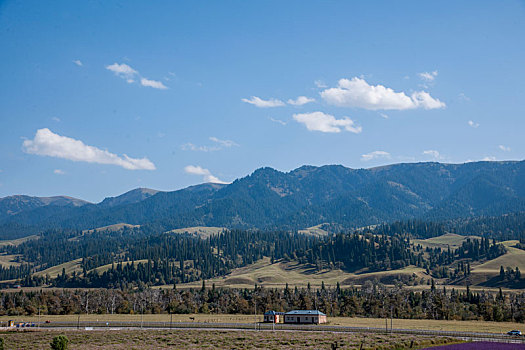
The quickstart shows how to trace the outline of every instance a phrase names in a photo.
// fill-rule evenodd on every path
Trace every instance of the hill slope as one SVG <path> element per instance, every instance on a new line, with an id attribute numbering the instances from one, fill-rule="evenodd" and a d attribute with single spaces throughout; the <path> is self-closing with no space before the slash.
<path id="1" fill-rule="evenodd" d="M 41 227 L 53 227 L 87 229 L 121 223 L 137 225 L 151 224 L 155 227 L 165 230 L 187 227 L 201 226 L 235 228 L 284 229 L 301 229 L 325 223 L 334 223 L 348 228 L 406 219 L 419 218 L 436 221 L 485 215 L 498 215 L 525 210 L 525 161 L 509 161 L 505 162 L 477 162 L 461 164 L 422 163 L 398 164 L 368 169 L 352 169 L 337 165 L 316 167 L 304 166 L 286 173 L 269 168 L 262 168 L 228 185 L 205 184 L 171 192 L 158 192 L 142 189 L 135 190 L 118 197 L 107 199 L 98 205 L 90 204 L 79 207 L 44 206 L 23 211 L 0 220 L 0 224 L 37 225 Z"/>

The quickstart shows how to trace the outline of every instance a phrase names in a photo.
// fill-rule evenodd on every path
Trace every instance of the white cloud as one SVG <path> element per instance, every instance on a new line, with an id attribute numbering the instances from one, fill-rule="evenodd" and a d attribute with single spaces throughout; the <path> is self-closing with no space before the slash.
<path id="1" fill-rule="evenodd" d="M 286 104 L 282 101 L 277 99 L 274 99 L 264 100 L 258 97 L 254 96 L 253 96 L 249 99 L 243 98 L 242 101 L 257 106 L 255 107 L 263 108 L 278 107 L 283 106 Z"/>
<path id="2" fill-rule="evenodd" d="M 74 63 L 78 66 L 83 66 L 83 64 L 80 60 L 76 59 L 78 60 L 74 60 L 73 63 Z"/>
<path id="3" fill-rule="evenodd" d="M 188 143 L 181 145 L 181 149 L 185 151 L 195 151 L 208 152 L 217 151 L 221 149 L 220 147 L 214 146 L 211 147 L 207 146 L 198 146 L 192 143 Z"/>
<path id="4" fill-rule="evenodd" d="M 134 80 L 133 81 L 134 76 L 138 75 L 139 73 L 127 64 L 122 64 L 114 63 L 114 64 L 106 66 L 105 68 L 113 72 L 118 76 L 124 79 L 129 82 L 133 82 Z"/>
<path id="5" fill-rule="evenodd" d="M 492 156 L 487 156 L 483 158 L 482 161 L 496 161 L 496 157 Z"/>
<path id="6" fill-rule="evenodd" d="M 51 119 L 56 122 L 60 122 L 61 120 L 61 119 L 55 116 L 56 117 L 52 117 Z"/>
<path id="7" fill-rule="evenodd" d="M 216 145 L 212 146 L 198 146 L 192 143 L 188 143 L 181 145 L 181 149 L 185 151 L 193 151 L 210 152 L 222 150 L 224 148 L 229 148 L 235 146 L 239 146 L 236 142 L 229 140 L 222 140 L 215 137 L 209 137 L 209 140 L 213 141 Z"/>
<path id="8" fill-rule="evenodd" d="M 136 170 L 140 169 L 149 170 L 155 170 L 155 166 L 148 158 L 131 158 L 125 154 L 121 156 L 111 153 L 106 150 L 102 150 L 96 147 L 84 144 L 82 141 L 56 134 L 51 131 L 47 128 L 38 129 L 33 140 L 25 140 L 22 147 L 24 152 L 37 155 L 54 157 L 77 161 L 92 163 L 117 165 L 129 170 Z"/>
<path id="9" fill-rule="evenodd" d="M 503 151 L 506 152 L 510 152 L 511 150 L 511 148 L 509 147 L 507 147 L 503 145 L 499 145 L 498 148 Z"/>
<path id="10" fill-rule="evenodd" d="M 215 137 L 210 137 L 209 139 L 214 142 L 219 144 L 222 147 L 231 148 L 229 147 L 235 146 L 239 146 L 236 142 L 229 140 L 222 140 Z"/>
<path id="11" fill-rule="evenodd" d="M 438 74 L 438 70 L 431 72 L 423 72 L 418 74 L 421 79 L 427 81 L 427 82 L 431 82 L 434 81 Z"/>
<path id="12" fill-rule="evenodd" d="M 412 93 L 410 97 L 403 92 L 396 92 L 392 89 L 379 85 L 370 85 L 362 78 L 355 77 L 351 79 L 340 79 L 337 87 L 324 90 L 319 93 L 323 99 L 330 104 L 343 107 L 356 107 L 371 110 L 404 110 L 420 108 L 429 109 L 443 108 L 447 105 L 439 100 L 432 97 L 426 91 L 420 91 Z"/>
<path id="13" fill-rule="evenodd" d="M 321 80 L 317 80 L 313 83 L 319 88 L 324 88 L 329 87 Z"/>
<path id="14" fill-rule="evenodd" d="M 156 89 L 167 89 L 167 88 L 163 83 L 159 81 L 151 80 L 145 78 L 141 78 L 141 80 L 140 81 L 142 86 L 155 88 Z"/>
<path id="15" fill-rule="evenodd" d="M 203 180 L 206 182 L 216 183 L 223 184 L 229 184 L 219 179 L 215 176 L 211 174 L 211 172 L 207 169 L 203 168 L 199 166 L 187 165 L 184 169 L 186 173 L 194 175 L 198 175 L 203 176 Z"/>
<path id="16" fill-rule="evenodd" d="M 269 120 L 271 120 L 273 122 L 278 123 L 284 126 L 285 125 L 288 123 L 282 120 L 278 119 L 277 119 L 270 117 L 269 116 Z"/>
<path id="17" fill-rule="evenodd" d="M 469 120 L 468 123 L 468 125 L 474 128 L 478 128 L 480 124 L 478 123 L 473 122 L 475 121 Z"/>
<path id="18" fill-rule="evenodd" d="M 389 119 L 389 116 L 387 114 L 383 113 L 379 113 L 381 117 L 385 119 Z"/>
<path id="19" fill-rule="evenodd" d="M 105 68 L 115 73 L 119 77 L 125 80 L 129 84 L 135 83 L 139 79 L 141 85 L 147 87 L 151 87 L 157 89 L 169 89 L 162 82 L 145 78 L 141 76 L 139 72 L 128 65 L 123 63 L 123 64 L 114 63 L 114 64 L 106 66 Z"/>
<path id="20" fill-rule="evenodd" d="M 286 102 L 291 105 L 300 106 L 304 105 L 305 104 L 310 103 L 315 101 L 315 99 L 306 97 L 307 96 L 300 96 L 295 99 L 296 100 L 290 99 Z"/>
<path id="21" fill-rule="evenodd" d="M 294 113 L 293 117 L 297 122 L 305 124 L 306 128 L 311 131 L 319 131 L 329 133 L 339 133 L 343 129 L 350 132 L 355 133 L 360 133 L 363 127 L 355 125 L 354 121 L 347 117 L 343 117 L 343 119 L 337 119 L 333 116 L 322 112 L 311 112 L 313 113 L 295 114 Z"/>
<path id="22" fill-rule="evenodd" d="M 426 150 L 422 152 L 424 156 L 425 155 L 430 156 L 435 159 L 441 159 L 442 157 L 438 151 L 436 150 Z"/>
<path id="23" fill-rule="evenodd" d="M 361 160 L 364 161 L 369 161 L 375 159 L 381 158 L 386 159 L 390 159 L 391 157 L 390 153 L 389 153 L 385 151 L 374 151 L 369 153 L 361 155 Z"/>
<path id="24" fill-rule="evenodd" d="M 52 172 L 55 174 L 59 175 L 63 175 L 66 173 L 62 170 L 60 169 L 56 169 Z"/>

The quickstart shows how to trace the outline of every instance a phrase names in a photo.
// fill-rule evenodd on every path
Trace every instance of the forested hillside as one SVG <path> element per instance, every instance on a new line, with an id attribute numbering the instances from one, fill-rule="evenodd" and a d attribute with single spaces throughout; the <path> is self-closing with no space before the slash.
<path id="1" fill-rule="evenodd" d="M 27 205 L 22 202 L 12 202 L 2 199 L 3 213 L 0 217 L 0 238 L 18 237 L 49 228 L 90 229 L 120 223 L 139 225 L 150 224 L 165 230 L 195 226 L 210 226 L 245 229 L 252 228 L 276 230 L 296 230 L 324 223 L 335 224 L 345 228 L 356 228 L 364 226 L 410 219 L 419 219 L 436 222 L 467 218 L 497 216 L 525 211 L 525 162 L 477 162 L 461 164 L 423 163 L 398 164 L 368 169 L 351 169 L 336 165 L 318 167 L 304 166 L 286 173 L 269 168 L 263 168 L 228 185 L 204 184 L 172 192 L 156 192 L 152 190 L 138 189 L 114 198 L 109 198 L 98 204 L 70 205 Z M 464 230 L 458 226 L 456 230 Z"/>

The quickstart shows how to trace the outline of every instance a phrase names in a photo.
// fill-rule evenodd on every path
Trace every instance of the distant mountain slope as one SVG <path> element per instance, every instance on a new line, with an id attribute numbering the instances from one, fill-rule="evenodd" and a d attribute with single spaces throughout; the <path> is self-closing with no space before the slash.
<path id="1" fill-rule="evenodd" d="M 87 229 L 120 223 L 139 225 L 149 224 L 152 228 L 165 230 L 197 226 L 209 226 L 233 228 L 300 229 L 324 223 L 336 223 L 348 228 L 406 219 L 417 218 L 440 220 L 481 216 L 495 216 L 513 212 L 525 211 L 525 161 L 508 161 L 504 162 L 477 162 L 462 164 L 420 163 L 398 164 L 367 169 L 352 169 L 337 165 L 319 166 L 304 166 L 286 173 L 270 168 L 262 168 L 228 185 L 204 184 L 176 191 L 155 193 L 151 190 L 137 189 L 117 197 L 107 199 L 97 205 L 90 204 L 79 207 L 38 207 L 20 212 L 0 221 L 4 224 L 35 225 L 42 227 L 63 227 Z"/>
<path id="2" fill-rule="evenodd" d="M 0 220 L 10 217 L 24 211 L 46 206 L 69 207 L 79 207 L 90 203 L 89 202 L 71 197 L 65 196 L 41 197 L 35 197 L 24 195 L 14 195 L 11 196 L 0 198 Z"/>
<path id="3" fill-rule="evenodd" d="M 137 188 L 115 197 L 108 197 L 103 200 L 98 206 L 105 207 L 112 207 L 139 202 L 152 196 L 156 194 L 161 191 L 145 188 Z"/>

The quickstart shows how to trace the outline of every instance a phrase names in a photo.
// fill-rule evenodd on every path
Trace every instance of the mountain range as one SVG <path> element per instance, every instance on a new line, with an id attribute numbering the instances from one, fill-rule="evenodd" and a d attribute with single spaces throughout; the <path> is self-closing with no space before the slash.
<path id="1" fill-rule="evenodd" d="M 116 197 L 107 198 L 97 204 L 65 196 L 49 197 L 10 196 L 0 199 L 0 238 L 28 235 L 42 229 L 55 228 L 90 229 L 118 223 L 147 225 L 164 230 L 194 226 L 213 226 L 233 228 L 298 229 L 331 222 L 349 228 L 413 218 L 435 220 L 496 215 L 525 211 L 525 161 L 504 161 L 500 162 L 474 162 L 462 164 L 445 164 L 436 162 L 395 164 L 367 169 L 351 169 L 340 165 L 304 166 L 286 173 L 266 167 L 226 185 L 207 183 L 169 192 L 141 188 L 133 190 Z"/>

